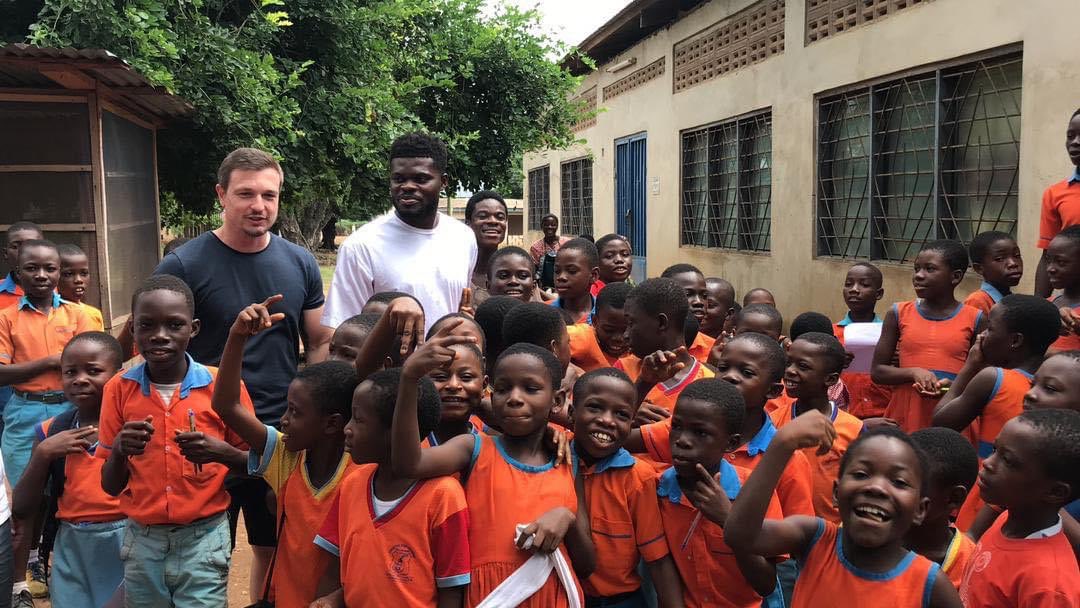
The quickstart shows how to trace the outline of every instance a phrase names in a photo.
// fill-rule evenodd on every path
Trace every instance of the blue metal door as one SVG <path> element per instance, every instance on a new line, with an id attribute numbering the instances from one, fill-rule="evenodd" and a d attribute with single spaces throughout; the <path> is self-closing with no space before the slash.
<path id="1" fill-rule="evenodd" d="M 616 231 L 629 239 L 633 253 L 633 266 L 631 277 L 638 284 L 646 278 L 646 174 L 646 134 L 642 133 L 616 140 L 616 164 L 615 168 L 616 194 Z"/>

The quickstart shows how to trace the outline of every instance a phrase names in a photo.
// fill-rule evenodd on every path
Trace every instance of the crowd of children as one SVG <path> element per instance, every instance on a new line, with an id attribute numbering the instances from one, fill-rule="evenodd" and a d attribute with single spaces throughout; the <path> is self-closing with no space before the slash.
<path id="1" fill-rule="evenodd" d="M 3 418 L 3 472 L 12 488 L 13 547 L 15 604 L 30 607 L 50 562 L 49 593 L 56 608 L 225 606 L 231 549 L 224 478 L 231 469 L 263 477 L 276 495 L 278 544 L 259 604 L 286 608 L 388 606 L 569 607 L 573 608 L 855 606 L 1080 607 L 1080 316 L 1080 227 L 1066 228 L 1046 245 L 1046 274 L 1060 294 L 1051 300 L 1012 293 L 1024 271 L 1018 246 L 1005 232 L 980 233 L 966 250 L 958 241 L 927 242 L 913 259 L 913 297 L 878 310 L 885 295 L 881 270 L 863 261 L 850 266 L 840 291 L 848 313 L 835 323 L 823 314 L 801 310 L 787 328 L 771 292 L 755 286 L 738 302 L 733 284 L 682 263 L 633 286 L 629 241 L 617 235 L 563 241 L 550 262 L 554 301 L 539 296 L 534 258 L 521 248 L 500 248 L 490 258 L 485 294 L 464 294 L 460 311 L 434 321 L 423 340 L 424 310 L 408 293 L 382 292 L 337 328 L 330 343 L 330 360 L 301 368 L 288 388 L 288 408 L 275 427 L 258 420 L 240 374 L 247 340 L 281 321 L 277 296 L 247 306 L 232 323 L 218 369 L 199 365 L 185 351 L 200 329 L 190 288 L 169 274 L 150 277 L 132 295 L 131 331 L 142 361 L 124 370 L 120 345 L 102 329 L 101 313 L 81 301 L 90 283 L 88 256 L 76 247 L 52 245 L 32 223 L 11 226 L 6 254 L 13 271 L 0 285 L 0 385 L 10 387 Z M 955 293 L 969 266 L 984 279 L 980 289 L 960 302 Z"/>

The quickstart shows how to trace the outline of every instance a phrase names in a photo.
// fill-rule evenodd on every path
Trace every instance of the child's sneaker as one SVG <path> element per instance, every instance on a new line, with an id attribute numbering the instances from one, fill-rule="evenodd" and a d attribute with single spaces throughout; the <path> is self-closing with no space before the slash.
<path id="1" fill-rule="evenodd" d="M 31 596 L 35 598 L 44 598 L 49 596 L 48 582 L 47 581 L 48 576 L 45 564 L 39 560 L 28 565 L 26 576 L 26 580 Z"/>
<path id="2" fill-rule="evenodd" d="M 13 594 L 11 602 L 12 608 L 36 608 L 30 590 L 23 590 L 17 594 Z"/>

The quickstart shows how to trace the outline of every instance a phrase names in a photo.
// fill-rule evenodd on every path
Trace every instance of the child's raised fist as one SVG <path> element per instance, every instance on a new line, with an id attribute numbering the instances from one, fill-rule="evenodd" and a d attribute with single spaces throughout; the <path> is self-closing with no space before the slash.
<path id="1" fill-rule="evenodd" d="M 822 455 L 827 453 L 836 437 L 836 431 L 830 419 L 819 411 L 811 410 L 798 416 L 780 429 L 774 439 L 777 443 L 793 451 L 817 446 L 817 454 Z"/>

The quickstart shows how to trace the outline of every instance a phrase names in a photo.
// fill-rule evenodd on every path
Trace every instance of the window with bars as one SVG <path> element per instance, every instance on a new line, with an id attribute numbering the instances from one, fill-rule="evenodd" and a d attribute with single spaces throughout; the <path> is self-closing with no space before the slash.
<path id="1" fill-rule="evenodd" d="M 592 234 L 593 226 L 592 171 L 592 159 L 584 158 L 562 163 L 561 168 L 561 203 L 560 232 L 565 235 L 576 236 L 584 234 Z"/>
<path id="2" fill-rule="evenodd" d="M 925 241 L 943 238 L 958 239 L 966 244 L 981 231 L 996 230 L 1016 234 L 1021 108 L 1022 55 L 1010 54 L 893 80 L 822 99 L 818 103 L 817 255 L 902 262 L 912 261 Z"/>
<path id="3" fill-rule="evenodd" d="M 682 170 L 681 245 L 763 252 L 770 251 L 771 205 L 771 110 L 682 133 Z"/>
<path id="4" fill-rule="evenodd" d="M 529 170 L 527 178 L 528 186 L 528 230 L 541 230 L 541 218 L 550 212 L 550 206 L 549 191 L 550 181 L 549 166 Z"/>

